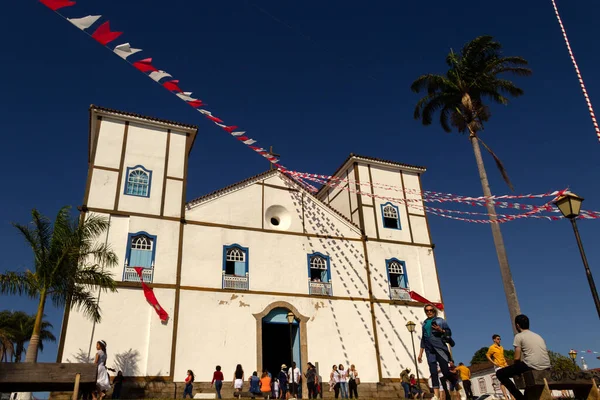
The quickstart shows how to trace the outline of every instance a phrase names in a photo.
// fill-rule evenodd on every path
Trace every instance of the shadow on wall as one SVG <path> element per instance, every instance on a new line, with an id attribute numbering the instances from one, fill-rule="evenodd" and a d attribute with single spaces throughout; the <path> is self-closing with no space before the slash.
<path id="1" fill-rule="evenodd" d="M 348 241 L 342 242 L 324 238 L 317 238 L 323 250 L 331 256 L 331 268 L 335 269 L 348 297 L 352 296 L 348 285 L 353 286 L 361 296 L 368 297 L 368 284 L 357 270 L 355 264 L 366 270 L 363 250 L 356 247 L 353 242 Z M 344 237 L 343 233 L 336 228 L 336 224 L 312 198 L 297 191 L 290 191 L 295 209 L 301 219 L 304 215 L 305 226 L 310 226 L 317 234 Z M 404 349 L 406 354 L 414 363 L 412 350 L 402 339 L 395 328 L 400 324 L 395 324 L 389 314 L 379 302 L 374 305 L 386 320 L 375 319 L 375 323 L 379 329 L 380 336 L 379 341 L 387 340 L 388 348 L 393 353 L 395 360 L 400 366 L 400 370 L 410 366 L 403 365 L 388 332 L 392 332 Z M 364 301 L 365 309 L 353 302 L 354 308 L 373 345 L 375 344 L 375 339 L 369 327 L 371 320 L 370 304 Z M 340 345 L 343 352 L 346 364 L 350 364 L 343 336 L 339 327 L 332 301 L 328 300 L 332 315 L 337 331 Z M 376 276 L 371 262 L 370 265 L 372 283 L 378 285 L 389 295 L 389 286 L 386 278 L 380 273 Z M 387 377 L 392 377 L 390 370 L 382 354 L 379 355 L 382 366 L 382 374 Z M 413 320 L 420 322 L 422 318 L 415 314 L 413 310 L 409 307 L 408 312 Z M 313 243 L 316 239 L 307 237 L 311 252 L 315 251 Z M 398 314 L 404 321 L 403 328 L 408 319 L 398 308 Z M 291 189 L 295 188 L 290 182 L 285 183 Z M 420 341 L 421 336 L 417 335 L 416 342 Z M 357 263 L 351 262 L 353 258 Z"/>
<path id="2" fill-rule="evenodd" d="M 120 353 L 114 355 L 114 368 L 117 372 L 121 370 L 124 376 L 137 376 L 139 371 L 138 364 L 140 356 L 138 351 L 130 348 L 130 349 L 124 352 Z"/>

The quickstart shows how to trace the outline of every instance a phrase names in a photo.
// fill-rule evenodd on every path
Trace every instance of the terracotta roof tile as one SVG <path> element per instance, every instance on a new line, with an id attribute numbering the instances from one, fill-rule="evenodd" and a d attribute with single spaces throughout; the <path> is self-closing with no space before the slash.
<path id="1" fill-rule="evenodd" d="M 195 130 L 199 130 L 197 125 L 186 124 L 174 121 L 153 117 L 143 115 L 135 113 L 117 110 L 94 105 L 92 104 L 90 107 L 90 111 L 94 110 L 126 116 L 158 122 L 173 125 Z"/>

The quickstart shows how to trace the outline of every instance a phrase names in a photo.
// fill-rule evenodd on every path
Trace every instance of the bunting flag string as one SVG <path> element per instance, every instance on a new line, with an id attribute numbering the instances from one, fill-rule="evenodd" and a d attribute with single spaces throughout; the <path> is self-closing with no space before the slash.
<path id="1" fill-rule="evenodd" d="M 155 293 L 154 295 L 153 289 L 146 285 L 143 279 L 142 273 L 143 267 L 134 267 L 134 269 L 138 275 L 141 283 L 145 298 L 148 302 L 155 310 L 159 317 L 162 322 L 166 322 L 169 317 L 168 313 L 163 309 L 156 298 Z"/>
<path id="2" fill-rule="evenodd" d="M 555 220 L 562 217 L 543 215 L 537 215 L 543 212 L 557 212 L 549 203 L 539 206 L 501 201 L 509 199 L 529 199 L 549 197 L 555 198 L 566 192 L 567 189 L 539 194 L 468 197 L 451 194 L 403 188 L 398 186 L 367 182 L 357 182 L 333 176 L 309 174 L 289 170 L 279 163 L 279 159 L 262 147 L 256 146 L 257 140 L 246 135 L 246 131 L 239 130 L 238 126 L 230 125 L 207 109 L 205 104 L 202 100 L 192 96 L 192 92 L 184 91 L 178 79 L 174 79 L 170 73 L 155 66 L 152 58 L 146 57 L 130 61 L 129 58 L 144 50 L 132 47 L 128 42 L 111 47 L 110 44 L 123 35 L 123 32 L 112 30 L 109 20 L 101 21 L 102 15 L 73 16 L 68 18 L 58 11 L 73 6 L 77 3 L 69 0 L 39 0 L 45 6 L 89 36 L 165 89 L 196 110 L 207 119 L 252 150 L 268 160 L 280 171 L 289 175 L 314 194 L 319 190 L 308 181 L 331 187 L 338 187 L 356 194 L 405 204 L 409 207 L 418 208 L 439 216 L 463 221 L 481 223 L 501 223 L 522 218 L 541 218 Z M 519 214 L 496 214 L 494 220 L 483 219 L 479 220 L 460 217 L 451 214 L 488 216 L 488 214 L 465 211 L 435 208 L 424 206 L 422 202 L 433 202 L 442 203 L 453 202 L 473 206 L 484 206 L 490 202 L 498 207 L 526 211 Z M 403 198 L 390 197 L 363 191 L 357 188 L 365 185 L 391 191 L 403 191 Z M 595 125 L 600 135 L 589 99 L 573 56 L 555 4 L 555 9 L 584 92 Z M 600 219 L 600 212 L 590 211 L 582 211 L 579 218 L 588 219 Z M 406 193 L 415 195 L 415 198 L 406 198 Z"/>
<path id="3" fill-rule="evenodd" d="M 131 43 L 123 43 L 110 48 L 109 44 L 121 36 L 124 32 L 112 31 L 109 20 L 103 21 L 91 34 L 89 30 L 103 17 L 99 15 L 92 15 L 68 18 L 59 11 L 64 8 L 74 6 L 77 2 L 66 0 L 38 0 L 62 18 L 69 22 L 151 79 L 198 111 L 206 118 L 273 164 L 276 168 L 285 173 L 288 169 L 280 164 L 278 159 L 265 149 L 254 145 L 258 141 L 245 135 L 245 131 L 235 131 L 237 126 L 230 126 L 225 124 L 223 119 L 216 116 L 210 111 L 206 109 L 206 105 L 202 100 L 192 97 L 192 92 L 186 92 L 181 88 L 179 80 L 173 78 L 171 74 L 154 66 L 151 58 L 146 58 L 135 61 L 129 61 L 129 57 L 143 50 L 131 47 Z M 318 190 L 308 183 L 308 189 L 312 191 Z"/>
<path id="4" fill-rule="evenodd" d="M 591 117 L 592 121 L 598 139 L 600 142 L 600 128 L 598 124 L 592 104 L 588 94 L 580 71 L 573 52 L 564 26 L 558 9 L 555 0 L 551 0 L 555 13 L 557 19 L 571 60 L 573 65 L 583 93 L 589 113 Z"/>

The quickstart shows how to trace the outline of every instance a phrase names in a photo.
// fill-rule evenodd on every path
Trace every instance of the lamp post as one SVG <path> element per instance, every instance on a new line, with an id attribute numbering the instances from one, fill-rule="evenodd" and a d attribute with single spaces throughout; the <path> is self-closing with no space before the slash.
<path id="1" fill-rule="evenodd" d="M 415 366 L 417 383 L 419 390 L 420 388 L 419 371 L 417 363 L 417 360 L 415 347 L 414 340 L 414 336 L 416 324 L 412 321 L 408 321 L 406 325 L 407 328 L 411 335 L 412 346 L 413 350 L 413 354 Z"/>
<path id="2" fill-rule="evenodd" d="M 600 318 L 600 301 L 593 278 L 583 247 L 576 222 L 576 218 L 579 214 L 581 209 L 581 205 L 584 199 L 572 193 L 568 192 L 556 199 L 554 203 L 566 219 L 567 217 L 571 222 L 583 262 L 587 277 L 599 318 Z"/>
<path id="3" fill-rule="evenodd" d="M 287 319 L 289 327 L 290 350 L 290 365 L 292 385 L 290 388 L 292 390 L 296 389 L 294 387 L 295 382 L 294 379 L 293 356 L 293 344 L 292 329 L 292 325 L 295 319 L 295 315 L 290 311 L 287 315 Z M 296 393 L 292 393 L 294 399 L 296 397 Z"/>
<path id="4" fill-rule="evenodd" d="M 572 360 L 574 365 L 576 365 L 576 361 L 577 353 L 575 350 L 571 349 L 568 354 L 569 354 L 569 356 Z"/>

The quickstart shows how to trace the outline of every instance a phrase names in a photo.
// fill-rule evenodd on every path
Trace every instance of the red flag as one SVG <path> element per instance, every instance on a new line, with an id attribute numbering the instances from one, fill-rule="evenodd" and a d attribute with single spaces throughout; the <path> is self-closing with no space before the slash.
<path id="1" fill-rule="evenodd" d="M 168 320 L 169 316 L 167 312 L 161 307 L 156 298 L 153 292 L 153 289 L 149 287 L 145 284 L 143 280 L 142 273 L 143 267 L 133 267 L 139 276 L 142 286 L 146 300 L 151 304 L 159 316 L 160 320 L 164 322 Z"/>
<path id="2" fill-rule="evenodd" d="M 224 121 L 219 118 L 208 114 L 204 116 L 208 117 L 207 118 L 215 122 L 222 123 L 224 123 L 222 122 Z"/>
<path id="3" fill-rule="evenodd" d="M 132 65 L 137 69 L 145 73 L 158 71 L 158 69 L 151 65 L 152 59 L 153 58 L 147 58 L 133 63 Z"/>
<path id="4" fill-rule="evenodd" d="M 178 86 L 179 81 L 177 80 L 172 80 L 170 81 L 165 82 L 162 84 L 167 90 L 171 91 L 175 91 L 181 93 L 182 91 Z"/>
<path id="5" fill-rule="evenodd" d="M 442 303 L 433 303 L 417 293 L 413 291 L 409 291 L 409 294 L 412 299 L 419 302 L 424 303 L 428 303 L 432 304 L 437 308 L 442 311 L 444 310 L 444 307 Z"/>
<path id="6" fill-rule="evenodd" d="M 92 34 L 92 38 L 93 38 L 103 45 L 106 45 L 120 36 L 124 32 L 114 32 L 110 30 L 110 25 L 109 21 L 106 21 L 96 29 L 96 31 Z"/>
<path id="7" fill-rule="evenodd" d="M 201 101 L 203 100 L 196 100 L 194 101 L 189 101 L 188 104 L 193 107 L 196 108 L 206 105 Z"/>
<path id="8" fill-rule="evenodd" d="M 55 11 L 61 8 L 71 6 L 76 4 L 76 2 L 75 1 L 65 0 L 40 0 L 40 2 L 52 10 Z"/>
<path id="9" fill-rule="evenodd" d="M 235 129 L 239 128 L 236 126 L 225 126 L 227 127 L 222 128 L 226 131 L 230 133 L 232 133 Z"/>

